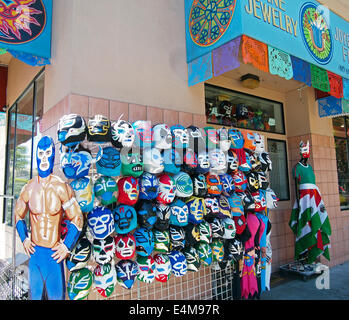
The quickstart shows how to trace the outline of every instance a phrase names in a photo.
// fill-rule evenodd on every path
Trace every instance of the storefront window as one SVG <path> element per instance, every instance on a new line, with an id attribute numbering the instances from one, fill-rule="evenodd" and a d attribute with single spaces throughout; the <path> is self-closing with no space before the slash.
<path id="1" fill-rule="evenodd" d="M 281 140 L 267 139 L 268 147 L 268 151 L 270 158 L 272 162 L 272 171 L 270 171 L 270 186 L 276 194 L 280 200 L 290 200 L 289 191 L 289 183 L 288 172 L 287 159 L 286 142 Z"/>
<path id="2" fill-rule="evenodd" d="M 222 88 L 205 84 L 205 98 L 207 123 L 234 127 L 280 134 L 285 134 L 283 112 L 283 106 L 281 103 L 269 100 Z"/>
<path id="3" fill-rule="evenodd" d="M 349 118 L 345 117 L 340 117 L 332 119 L 333 126 L 335 143 L 337 164 L 337 169 L 339 189 L 340 202 L 341 210 L 345 210 L 349 209 L 349 179 L 348 146 L 348 142 Z"/>
<path id="4" fill-rule="evenodd" d="M 41 73 L 31 84 L 27 89 L 8 111 L 8 133 L 7 154 L 6 167 L 5 190 L 6 194 L 18 197 L 22 188 L 31 178 L 36 167 L 33 155 L 34 146 L 40 136 L 39 120 L 42 118 L 43 108 L 44 73 Z M 4 222 L 10 225 L 12 224 L 13 215 L 12 215 L 14 200 L 5 200 L 4 208 L 5 212 L 3 218 Z"/>

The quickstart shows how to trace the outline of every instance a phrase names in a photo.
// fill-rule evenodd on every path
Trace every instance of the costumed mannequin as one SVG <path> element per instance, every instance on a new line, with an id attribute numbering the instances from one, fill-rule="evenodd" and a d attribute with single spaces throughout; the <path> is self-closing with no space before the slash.
<path id="1" fill-rule="evenodd" d="M 315 180 L 315 175 L 311 166 L 308 162 L 310 151 L 309 141 L 305 145 L 301 140 L 300 149 L 301 159 L 293 169 L 293 176 L 295 180 L 296 192 L 296 200 L 290 217 L 289 225 L 296 236 L 295 251 L 295 260 L 304 260 L 308 263 L 313 263 L 322 254 L 326 259 L 330 260 L 329 251 L 331 228 L 328 216 L 320 193 Z"/>
<path id="2" fill-rule="evenodd" d="M 15 218 L 16 228 L 24 247 L 25 252 L 30 256 L 29 267 L 29 276 L 30 296 L 32 300 L 39 300 L 45 298 L 51 300 L 61 300 L 65 299 L 65 290 L 64 261 L 76 243 L 78 239 L 83 226 L 83 216 L 79 205 L 74 196 L 73 190 L 69 184 L 62 181 L 59 177 L 52 175 L 54 165 L 55 151 L 54 142 L 51 137 L 45 136 L 40 139 L 38 144 L 36 157 L 37 161 L 38 175 L 29 181 L 23 188 L 17 201 L 15 208 Z M 63 216 L 65 220 L 70 221 L 67 233 L 64 241 L 60 241 L 60 227 Z M 26 223 L 24 219 L 29 210 L 31 230 L 31 235 L 29 236 Z"/>

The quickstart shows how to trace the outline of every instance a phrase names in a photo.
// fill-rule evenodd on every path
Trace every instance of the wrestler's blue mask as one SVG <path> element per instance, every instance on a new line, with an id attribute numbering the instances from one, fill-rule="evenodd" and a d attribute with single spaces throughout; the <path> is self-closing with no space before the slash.
<path id="1" fill-rule="evenodd" d="M 120 205 L 115 209 L 113 210 L 115 226 L 115 229 L 116 233 L 121 234 L 126 234 L 130 232 L 136 228 L 137 226 L 137 214 L 135 210 L 132 206 L 126 205 Z"/>
<path id="2" fill-rule="evenodd" d="M 181 171 L 182 160 L 180 155 L 179 152 L 173 149 L 166 149 L 168 150 L 164 150 L 163 158 L 164 160 L 164 172 L 169 173 L 176 174 Z"/>
<path id="3" fill-rule="evenodd" d="M 228 131 L 228 135 L 231 142 L 231 149 L 239 149 L 243 148 L 244 144 L 244 139 L 242 134 L 239 130 L 235 129 L 229 129 Z"/>
<path id="4" fill-rule="evenodd" d="M 121 171 L 121 162 L 120 153 L 116 148 L 112 147 L 106 147 L 104 148 L 103 149 L 103 154 L 100 160 L 96 162 L 96 165 L 97 173 L 108 176 L 113 177 L 119 176 Z"/>
<path id="5" fill-rule="evenodd" d="M 154 249 L 155 244 L 154 237 L 152 231 L 146 228 L 142 227 L 139 228 L 138 227 L 134 233 L 134 234 L 136 241 L 136 252 L 138 255 L 145 256 L 149 256 L 152 252 Z"/>
<path id="6" fill-rule="evenodd" d="M 37 155 L 36 153 L 37 161 L 37 166 L 38 174 L 41 178 L 45 178 L 52 174 L 54 165 L 55 153 L 55 147 L 54 142 L 52 138 L 48 136 L 43 136 L 38 143 L 37 148 Z"/>
<path id="7" fill-rule="evenodd" d="M 171 215 L 170 218 L 170 224 L 178 226 L 186 226 L 188 223 L 189 211 L 188 207 L 182 200 L 178 199 L 175 200 L 175 201 L 170 204 Z"/>
<path id="8" fill-rule="evenodd" d="M 137 263 L 131 260 L 120 260 L 116 265 L 117 279 L 118 283 L 124 288 L 127 289 L 131 289 L 134 283 L 139 272 Z"/>
<path id="9" fill-rule="evenodd" d="M 145 171 L 139 179 L 140 192 L 139 197 L 141 199 L 147 200 L 151 200 L 155 199 L 158 195 L 159 191 L 159 182 L 157 176 L 153 174 Z"/>
<path id="10" fill-rule="evenodd" d="M 70 184 L 73 189 L 75 193 L 76 198 L 78 202 L 82 212 L 90 212 L 93 208 L 95 197 L 93 185 L 92 180 L 88 177 L 84 177 L 79 179 L 73 180 Z"/>
<path id="11" fill-rule="evenodd" d="M 173 251 L 168 254 L 168 255 L 170 259 L 172 269 L 172 273 L 177 277 L 179 277 L 184 276 L 187 272 L 187 262 L 185 256 L 182 252 L 178 251 Z"/>
<path id="12" fill-rule="evenodd" d="M 138 222 L 140 226 L 145 227 L 151 229 L 155 223 L 157 219 L 156 208 L 155 204 L 149 201 L 144 201 L 146 202 L 143 202 L 139 210 L 138 211 Z"/>
<path id="13" fill-rule="evenodd" d="M 232 194 L 234 192 L 235 188 L 234 181 L 231 175 L 227 174 L 224 174 L 219 176 L 220 178 L 220 180 L 223 186 L 223 191 L 229 194 Z"/>
<path id="14" fill-rule="evenodd" d="M 87 151 L 74 151 L 70 150 L 62 155 L 60 161 L 62 170 L 64 174 L 67 179 L 78 179 L 83 177 L 88 176 L 90 167 L 92 162 L 92 158 L 91 154 Z"/>
<path id="15" fill-rule="evenodd" d="M 106 207 L 96 206 L 87 216 L 87 222 L 90 229 L 93 235 L 94 239 L 104 239 L 112 233 L 114 232 L 114 221 L 112 212 L 107 208 Z"/>
<path id="16" fill-rule="evenodd" d="M 59 120 L 57 133 L 58 137 L 58 141 L 62 144 L 68 147 L 72 147 L 77 145 L 82 142 L 85 138 L 87 133 L 85 120 L 79 115 L 75 114 L 68 114 L 70 115 L 65 115 Z"/>
<path id="17" fill-rule="evenodd" d="M 171 126 L 172 140 L 173 144 L 173 148 L 184 149 L 189 147 L 189 137 L 188 130 L 183 126 L 179 124 L 177 125 Z"/>

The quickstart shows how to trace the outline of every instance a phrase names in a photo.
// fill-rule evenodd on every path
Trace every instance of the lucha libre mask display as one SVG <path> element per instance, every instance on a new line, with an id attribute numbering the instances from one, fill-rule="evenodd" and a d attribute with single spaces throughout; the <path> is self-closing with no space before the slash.
<path id="1" fill-rule="evenodd" d="M 179 251 L 171 251 L 168 255 L 168 256 L 170 260 L 172 272 L 173 273 L 175 277 L 180 277 L 184 276 L 187 272 L 187 262 L 185 257 L 183 253 Z"/>
<path id="2" fill-rule="evenodd" d="M 157 204 L 156 205 L 156 211 L 157 219 L 154 225 L 154 228 L 161 231 L 167 230 L 169 227 L 169 222 L 171 214 L 170 206 L 159 203 Z"/>
<path id="3" fill-rule="evenodd" d="M 237 171 L 239 166 L 239 162 L 236 153 L 231 150 L 228 150 L 227 154 L 226 152 L 227 166 L 227 173 L 230 174 L 231 174 Z"/>
<path id="4" fill-rule="evenodd" d="M 218 197 L 219 211 L 217 217 L 223 219 L 232 217 L 231 216 L 231 209 L 229 201 L 227 197 L 223 195 L 222 195 Z"/>
<path id="5" fill-rule="evenodd" d="M 113 146 L 120 149 L 123 148 L 129 148 L 133 146 L 135 139 L 135 133 L 132 124 L 126 121 L 120 119 L 117 121 L 112 123 L 111 126 L 111 142 Z"/>
<path id="6" fill-rule="evenodd" d="M 96 206 L 87 216 L 87 222 L 90 229 L 93 235 L 94 239 L 100 239 L 100 240 L 104 239 L 108 236 L 113 232 L 114 232 L 114 221 L 112 212 L 107 208 L 106 207 Z"/>
<path id="7" fill-rule="evenodd" d="M 200 233 L 199 228 L 197 224 L 189 223 L 184 227 L 183 227 L 185 234 L 186 245 L 189 246 L 193 246 L 200 242 Z"/>
<path id="8" fill-rule="evenodd" d="M 213 239 L 211 244 L 209 245 L 211 246 L 213 262 L 222 262 L 224 257 L 224 245 L 222 239 Z"/>
<path id="9" fill-rule="evenodd" d="M 62 170 L 64 174 L 67 179 L 78 179 L 83 177 L 88 176 L 92 161 L 93 161 L 91 154 L 88 150 L 80 150 L 82 149 L 76 151 L 70 150 L 67 152 L 62 153 L 60 159 L 60 163 Z"/>
<path id="10" fill-rule="evenodd" d="M 183 162 L 182 169 L 186 172 L 192 174 L 190 173 L 194 173 L 198 165 L 198 161 L 197 154 L 191 149 L 187 148 L 185 151 L 183 158 Z"/>
<path id="11" fill-rule="evenodd" d="M 102 156 L 96 163 L 96 165 L 97 173 L 108 176 L 112 177 L 119 176 L 121 171 L 121 162 L 120 153 L 116 148 L 112 147 L 106 147 L 102 149 L 103 151 Z"/>
<path id="12" fill-rule="evenodd" d="M 118 235 L 114 238 L 115 248 L 115 253 L 117 258 L 123 260 L 131 259 L 134 257 L 136 250 L 136 241 L 134 236 L 131 232 L 127 234 L 122 234 Z"/>
<path id="13" fill-rule="evenodd" d="M 259 181 L 258 174 L 254 172 L 249 172 L 245 174 L 248 182 L 247 186 L 249 191 L 252 192 L 256 192 L 259 188 Z"/>
<path id="14" fill-rule="evenodd" d="M 265 172 L 258 172 L 257 175 L 259 184 L 259 188 L 263 190 L 267 190 L 269 186 L 269 182 L 267 178 L 267 176 Z"/>
<path id="15" fill-rule="evenodd" d="M 155 278 L 155 262 L 152 256 L 146 256 L 148 257 L 142 256 L 138 256 L 138 254 L 136 260 L 138 267 L 138 272 L 137 279 L 140 281 L 148 284 L 153 282 Z"/>
<path id="16" fill-rule="evenodd" d="M 228 131 L 228 135 L 231 142 L 231 149 L 242 149 L 244 146 L 244 138 L 242 134 L 239 130 L 235 129 L 229 129 Z"/>
<path id="17" fill-rule="evenodd" d="M 255 134 L 251 131 L 243 131 L 244 143 L 244 148 L 251 151 L 255 151 L 256 147 Z"/>
<path id="18" fill-rule="evenodd" d="M 206 178 L 204 174 L 196 174 L 191 176 L 193 184 L 193 195 L 197 197 L 205 197 L 207 194 L 207 189 Z"/>
<path id="19" fill-rule="evenodd" d="M 131 150 L 123 148 L 121 151 L 121 171 L 123 176 L 129 176 L 136 177 L 136 178 L 142 175 L 143 171 L 143 160 L 142 156 L 139 151 L 135 148 Z"/>
<path id="20" fill-rule="evenodd" d="M 186 247 L 183 251 L 183 253 L 186 259 L 187 263 L 187 270 L 189 271 L 196 272 L 199 270 L 200 266 L 200 260 L 199 255 L 195 247 Z"/>
<path id="21" fill-rule="evenodd" d="M 170 241 L 171 246 L 172 250 L 180 250 L 184 248 L 185 246 L 186 241 L 185 240 L 185 232 L 183 228 L 175 225 L 170 225 L 169 229 Z"/>
<path id="22" fill-rule="evenodd" d="M 219 128 L 217 132 L 219 137 L 219 149 L 224 152 L 226 152 L 230 149 L 231 143 L 230 138 L 229 140 L 228 130 L 224 127 L 220 129 Z"/>
<path id="23" fill-rule="evenodd" d="M 261 164 L 261 170 L 264 172 L 273 170 L 272 169 L 272 162 L 268 153 L 267 152 L 263 152 L 259 155 L 259 159 Z"/>
<path id="24" fill-rule="evenodd" d="M 170 129 L 168 125 L 166 124 L 158 124 L 153 127 L 152 135 L 153 133 L 152 140 L 155 148 L 159 149 L 160 150 L 164 150 L 171 149 L 172 147 L 172 134 Z"/>
<path id="25" fill-rule="evenodd" d="M 176 125 L 172 126 L 171 125 L 170 131 L 171 129 L 172 136 L 173 148 L 176 149 L 184 149 L 189 147 L 189 135 L 187 129 L 183 126 L 179 124 Z"/>
<path id="26" fill-rule="evenodd" d="M 244 215 L 240 215 L 242 216 L 234 216 L 233 218 L 235 225 L 236 231 L 236 235 L 241 235 L 244 231 L 246 227 L 246 219 Z"/>
<path id="27" fill-rule="evenodd" d="M 159 149 L 153 148 L 147 148 L 143 150 L 143 161 L 144 171 L 155 174 L 158 174 L 164 171 L 164 162 L 163 157 Z"/>
<path id="28" fill-rule="evenodd" d="M 144 172 L 139 179 L 139 186 L 140 188 L 139 199 L 146 200 L 154 200 L 158 196 L 159 190 L 159 182 L 157 176 L 148 172 Z"/>
<path id="29" fill-rule="evenodd" d="M 71 271 L 67 285 L 67 290 L 68 296 L 70 300 L 83 300 L 87 298 L 90 292 L 90 290 L 92 286 L 93 280 L 93 275 L 92 273 L 89 269 L 85 268 L 81 268 L 83 269 L 76 270 L 72 272 Z"/>
<path id="30" fill-rule="evenodd" d="M 235 187 L 235 192 L 240 193 L 244 192 L 247 188 L 247 186 L 248 182 L 246 177 L 244 173 L 240 171 L 238 171 L 233 174 L 233 178 Z"/>
<path id="31" fill-rule="evenodd" d="M 111 177 L 105 176 L 100 176 L 96 181 L 94 185 L 94 192 L 96 197 L 101 203 L 101 204 L 106 206 L 114 203 L 117 202 L 118 196 L 118 186 L 115 180 Z"/>
<path id="32" fill-rule="evenodd" d="M 223 223 L 222 223 L 221 219 L 214 218 L 212 222 L 209 224 L 211 224 L 212 234 L 212 238 L 223 238 L 223 236 L 225 232 Z"/>
<path id="33" fill-rule="evenodd" d="M 90 119 L 88 122 L 87 138 L 89 142 L 103 143 L 110 142 L 111 138 L 110 131 L 111 133 L 110 126 L 110 120 L 106 117 L 102 115 L 95 115 L 94 118 Z"/>
<path id="34" fill-rule="evenodd" d="M 225 252 L 225 258 L 230 261 L 233 260 L 237 262 L 243 258 L 244 248 L 243 249 L 243 244 L 240 240 L 235 238 L 236 239 L 226 241 L 225 244 L 224 248 Z"/>
<path id="35" fill-rule="evenodd" d="M 164 167 L 164 171 L 165 173 L 169 173 L 176 174 L 181 171 L 182 159 L 180 154 L 177 150 L 173 149 L 167 149 L 163 151 Z"/>
<path id="36" fill-rule="evenodd" d="M 155 275 L 155 279 L 160 282 L 167 282 L 170 278 L 172 269 L 170 259 L 168 255 L 159 253 L 159 254 L 154 255 L 155 269 L 154 273 Z"/>
<path id="37" fill-rule="evenodd" d="M 97 265 L 94 270 L 94 286 L 96 289 L 101 295 L 102 296 L 106 298 L 110 296 L 113 292 L 114 291 L 117 280 L 116 270 L 113 264 L 109 263 L 102 265 Z"/>
<path id="38" fill-rule="evenodd" d="M 241 151 L 240 154 L 241 157 L 245 157 L 243 158 L 245 159 L 241 158 L 239 161 L 239 165 L 238 169 L 243 172 L 247 172 L 252 170 L 252 166 L 251 159 L 249 153 L 245 152 L 246 151 Z"/>
<path id="39" fill-rule="evenodd" d="M 258 190 L 258 191 L 252 194 L 253 198 L 254 198 L 255 206 L 255 210 L 256 212 L 260 212 L 265 210 L 267 205 L 266 200 L 266 191 L 264 190 Z"/>
<path id="40" fill-rule="evenodd" d="M 188 207 L 182 200 L 178 199 L 177 199 L 170 204 L 171 215 L 170 218 L 170 224 L 172 225 L 181 226 L 185 226 L 188 224 L 188 220 L 189 212 Z"/>
<path id="41" fill-rule="evenodd" d="M 70 184 L 74 191 L 76 199 L 80 207 L 82 212 L 86 213 L 91 211 L 93 209 L 95 197 L 93 185 L 92 181 L 90 177 L 84 177 L 79 179 L 73 180 Z"/>
<path id="42" fill-rule="evenodd" d="M 266 201 L 267 207 L 268 209 L 272 209 L 277 208 L 279 199 L 277 197 L 275 193 L 271 188 L 267 188 L 266 191 Z"/>
<path id="43" fill-rule="evenodd" d="M 207 150 L 211 151 L 210 150 L 218 148 L 219 144 L 219 139 L 217 131 L 218 130 L 212 127 L 206 127 L 203 129 L 205 133 Z"/>
<path id="44" fill-rule="evenodd" d="M 211 222 L 212 219 L 218 216 L 219 212 L 219 202 L 217 197 L 208 197 L 204 198 L 206 210 L 206 214 L 204 217 L 205 220 Z"/>
<path id="45" fill-rule="evenodd" d="M 147 229 L 152 229 L 157 219 L 156 211 L 157 211 L 155 204 L 154 204 L 150 201 L 143 201 L 142 203 L 141 201 L 139 208 L 137 208 L 137 214 L 138 224 L 142 227 L 149 228 Z"/>
<path id="46" fill-rule="evenodd" d="M 208 174 L 206 177 L 206 181 L 208 190 L 208 194 L 212 196 L 218 196 L 222 193 L 223 189 L 223 188 L 222 184 L 218 175 L 212 174 Z"/>
<path id="47" fill-rule="evenodd" d="M 226 173 L 227 169 L 227 161 L 225 153 L 222 150 L 218 149 L 214 149 L 209 151 L 210 165 L 210 173 L 213 174 L 218 174 L 218 175 Z"/>
<path id="48" fill-rule="evenodd" d="M 202 265 L 206 266 L 210 266 L 212 262 L 213 258 L 211 246 L 208 243 L 204 242 L 199 242 L 201 243 L 197 244 L 196 249 L 199 255 L 199 258 Z"/>
<path id="49" fill-rule="evenodd" d="M 158 230 L 154 230 L 153 232 L 154 236 L 154 240 L 155 244 L 154 250 L 161 253 L 168 253 L 170 248 L 170 240 L 169 231 L 167 230 L 162 231 Z"/>
<path id="50" fill-rule="evenodd" d="M 68 114 L 70 115 L 65 115 L 59 120 L 57 133 L 58 137 L 58 141 L 63 145 L 69 147 L 73 147 L 85 140 L 86 134 L 86 123 L 84 119 L 80 115 L 74 114 Z"/>
<path id="51" fill-rule="evenodd" d="M 308 159 L 310 156 L 310 150 L 309 139 L 306 144 L 302 141 L 300 143 L 300 154 L 302 158 Z"/>
<path id="52" fill-rule="evenodd" d="M 254 133 L 255 137 L 255 143 L 256 147 L 255 149 L 255 153 L 259 154 L 265 151 L 265 145 L 264 136 L 263 136 L 259 133 Z"/>
<path id="53" fill-rule="evenodd" d="M 121 260 L 116 264 L 115 269 L 116 267 L 117 280 L 118 284 L 122 287 L 130 290 L 133 286 L 135 281 L 138 274 L 138 267 L 137 263 L 131 260 Z"/>
<path id="54" fill-rule="evenodd" d="M 231 208 L 231 212 L 232 216 L 240 216 L 244 214 L 244 206 L 241 197 L 240 197 L 235 193 L 228 197 L 228 200 Z"/>
<path id="55" fill-rule="evenodd" d="M 152 145 L 152 130 L 151 121 L 140 120 L 136 120 L 132 125 L 134 129 L 135 133 L 135 139 L 134 144 L 135 146 L 143 149 L 144 148 L 150 148 Z"/>
<path id="56" fill-rule="evenodd" d="M 205 150 L 206 150 L 206 144 L 205 139 L 203 135 L 202 129 L 199 128 L 195 126 L 189 126 L 187 129 L 189 137 L 189 148 L 191 149 L 197 154 L 202 151 Z"/>
<path id="57" fill-rule="evenodd" d="M 199 224 L 198 227 L 199 227 L 200 239 L 201 242 L 211 243 L 212 235 L 212 231 L 210 223 L 204 220 L 204 221 Z"/>
<path id="58" fill-rule="evenodd" d="M 138 255 L 145 256 L 149 256 L 152 252 L 154 249 L 154 236 L 152 231 L 146 228 L 140 227 L 135 230 L 134 235 L 136 242 L 136 252 Z"/>
<path id="59" fill-rule="evenodd" d="M 197 224 L 201 223 L 203 220 L 203 218 L 206 214 L 206 208 L 204 198 L 192 197 L 186 203 L 188 207 L 189 215 L 188 220 L 190 223 Z"/>
<path id="60" fill-rule="evenodd" d="M 251 165 L 251 170 L 256 172 L 260 171 L 261 167 L 261 164 L 259 159 L 258 154 L 254 153 L 252 154 L 250 154 L 249 157 Z"/>
<path id="61" fill-rule="evenodd" d="M 224 175 L 220 175 L 219 177 L 223 187 L 223 191 L 224 193 L 229 195 L 233 193 L 235 189 L 234 181 L 231 175 L 227 174 L 222 174 Z"/>
<path id="62" fill-rule="evenodd" d="M 103 265 L 111 262 L 114 256 L 115 252 L 114 240 L 112 236 L 109 236 L 104 239 L 94 239 L 93 242 L 93 251 L 92 249 L 93 256 L 95 260 L 98 264 Z"/>
<path id="63" fill-rule="evenodd" d="M 244 211 L 254 211 L 255 207 L 255 200 L 254 198 L 249 191 L 245 191 L 247 192 L 241 192 L 236 194 L 241 197 L 244 207 Z"/>
<path id="64" fill-rule="evenodd" d="M 198 165 L 196 169 L 196 172 L 200 174 L 205 174 L 209 172 L 211 167 L 210 158 L 208 152 L 207 152 L 204 150 L 203 150 L 198 153 Z"/>
<path id="65" fill-rule="evenodd" d="M 39 177 L 44 178 L 48 177 L 53 171 L 55 155 L 55 146 L 54 142 L 52 138 L 48 136 L 43 136 L 39 141 L 37 147 L 36 154 L 37 164 L 37 168 Z"/>
<path id="66" fill-rule="evenodd" d="M 121 234 L 126 234 L 130 232 L 136 228 L 137 226 L 137 214 L 135 210 L 132 206 L 124 205 L 119 205 L 118 207 L 113 210 L 115 226 L 115 229 L 116 233 Z"/>
<path id="67" fill-rule="evenodd" d="M 92 248 L 90 241 L 85 237 L 83 237 L 79 240 L 78 240 L 77 244 L 70 255 L 66 260 L 66 264 L 69 271 L 73 271 L 81 269 L 85 267 L 86 267 L 91 255 L 91 246 Z"/>
<path id="68" fill-rule="evenodd" d="M 185 172 L 179 172 L 173 177 L 176 185 L 176 193 L 175 191 L 176 196 L 180 197 L 185 198 L 189 197 L 193 195 L 193 183 L 191 177 Z"/>
<path id="69" fill-rule="evenodd" d="M 159 181 L 159 193 L 156 199 L 160 203 L 164 204 L 168 204 L 172 203 L 175 197 L 176 193 L 176 185 L 174 179 L 170 176 L 166 174 L 163 174 L 158 177 Z"/>
<path id="70" fill-rule="evenodd" d="M 223 239 L 231 239 L 235 238 L 236 233 L 236 229 L 234 220 L 230 218 L 226 218 L 222 220 L 224 229 L 224 232 Z"/>
<path id="71" fill-rule="evenodd" d="M 135 205 L 139 197 L 139 186 L 138 179 L 137 179 L 133 177 L 123 177 L 118 180 L 117 186 L 118 184 L 119 196 L 118 201 L 122 204 L 130 205 L 131 206 Z"/>

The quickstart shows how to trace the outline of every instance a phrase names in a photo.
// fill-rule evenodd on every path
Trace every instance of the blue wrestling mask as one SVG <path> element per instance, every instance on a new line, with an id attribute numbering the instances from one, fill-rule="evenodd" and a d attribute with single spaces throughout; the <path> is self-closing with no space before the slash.
<path id="1" fill-rule="evenodd" d="M 48 177 L 53 171 L 55 155 L 55 147 L 54 142 L 52 138 L 48 136 L 43 136 L 38 143 L 37 148 L 37 168 L 39 177 L 44 178 Z"/>

